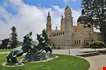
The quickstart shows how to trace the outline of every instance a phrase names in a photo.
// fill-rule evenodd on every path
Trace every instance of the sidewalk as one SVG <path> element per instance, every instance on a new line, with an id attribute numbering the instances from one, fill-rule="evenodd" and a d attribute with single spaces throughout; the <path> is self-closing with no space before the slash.
<path id="1" fill-rule="evenodd" d="M 89 70 L 102 70 L 103 66 L 105 66 L 106 68 L 106 55 L 96 55 L 98 56 L 86 57 L 85 59 L 90 62 L 90 66 Z"/>
<path id="2" fill-rule="evenodd" d="M 103 66 L 106 66 L 106 55 L 95 55 L 97 56 L 84 57 L 83 58 L 87 60 L 90 64 L 90 66 L 89 70 L 102 70 Z M 88 51 L 94 51 L 94 49 L 71 49 L 70 51 L 70 55 L 74 55 L 75 56 L 81 54 L 83 53 L 81 52 Z M 65 49 L 62 49 L 58 50 L 53 50 L 53 53 L 58 54 L 62 54 L 69 55 L 69 50 Z M 106 50 L 104 49 L 97 49 L 100 50 Z M 96 51 L 97 51 L 97 50 L 96 49 Z"/>

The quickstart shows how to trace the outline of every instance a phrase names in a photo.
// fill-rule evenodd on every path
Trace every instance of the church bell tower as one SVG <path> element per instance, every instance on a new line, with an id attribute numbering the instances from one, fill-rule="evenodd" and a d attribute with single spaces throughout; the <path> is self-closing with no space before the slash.
<path id="1" fill-rule="evenodd" d="M 46 29 L 48 36 L 49 37 L 51 33 L 52 29 L 51 20 L 50 12 L 48 12 L 47 20 Z"/>
<path id="2" fill-rule="evenodd" d="M 73 25 L 73 22 L 72 13 L 71 9 L 67 6 L 65 9 L 64 16 L 65 14 L 64 21 L 65 26 L 64 33 L 64 40 L 65 48 L 69 48 L 72 47 L 72 33 L 73 27 L 72 29 Z"/>

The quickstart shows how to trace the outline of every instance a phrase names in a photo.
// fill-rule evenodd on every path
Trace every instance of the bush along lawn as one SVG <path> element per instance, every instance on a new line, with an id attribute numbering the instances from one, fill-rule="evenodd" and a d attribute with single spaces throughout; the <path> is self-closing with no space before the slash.
<path id="1" fill-rule="evenodd" d="M 85 60 L 81 58 L 73 56 L 62 55 L 58 55 L 59 57 L 50 61 L 46 62 L 35 63 L 31 63 L 29 62 L 24 65 L 25 66 L 22 66 L 18 67 L 20 66 L 14 67 L 8 67 L 2 66 L 2 63 L 5 62 L 6 55 L 0 54 L 0 70 L 88 70 L 90 65 L 89 65 L 88 61 Z"/>

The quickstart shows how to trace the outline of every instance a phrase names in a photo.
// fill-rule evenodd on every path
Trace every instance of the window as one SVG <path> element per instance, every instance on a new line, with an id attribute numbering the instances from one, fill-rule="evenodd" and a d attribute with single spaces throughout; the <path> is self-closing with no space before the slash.
<path id="1" fill-rule="evenodd" d="M 79 43 L 80 45 L 80 41 L 79 39 Z"/>
<path id="2" fill-rule="evenodd" d="M 76 39 L 74 42 L 75 46 L 76 44 Z"/>

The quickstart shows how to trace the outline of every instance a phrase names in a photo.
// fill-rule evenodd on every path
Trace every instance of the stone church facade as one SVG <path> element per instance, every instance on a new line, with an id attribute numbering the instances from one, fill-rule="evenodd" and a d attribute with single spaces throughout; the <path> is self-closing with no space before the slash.
<path id="1" fill-rule="evenodd" d="M 77 26 L 74 26 L 73 24 L 73 20 L 72 13 L 71 9 L 67 6 L 65 9 L 64 14 L 64 18 L 62 15 L 61 19 L 61 23 L 60 30 L 52 30 L 52 25 L 51 21 L 52 19 L 50 15 L 50 13 L 48 13 L 47 20 L 46 28 L 48 36 L 49 39 L 52 46 L 56 48 L 81 48 L 89 46 L 87 44 L 92 41 L 96 40 L 100 40 L 101 38 L 101 37 L 100 33 L 94 32 L 93 28 L 94 27 L 87 22 L 88 21 L 88 17 L 83 15 L 78 18 L 77 22 Z"/>

